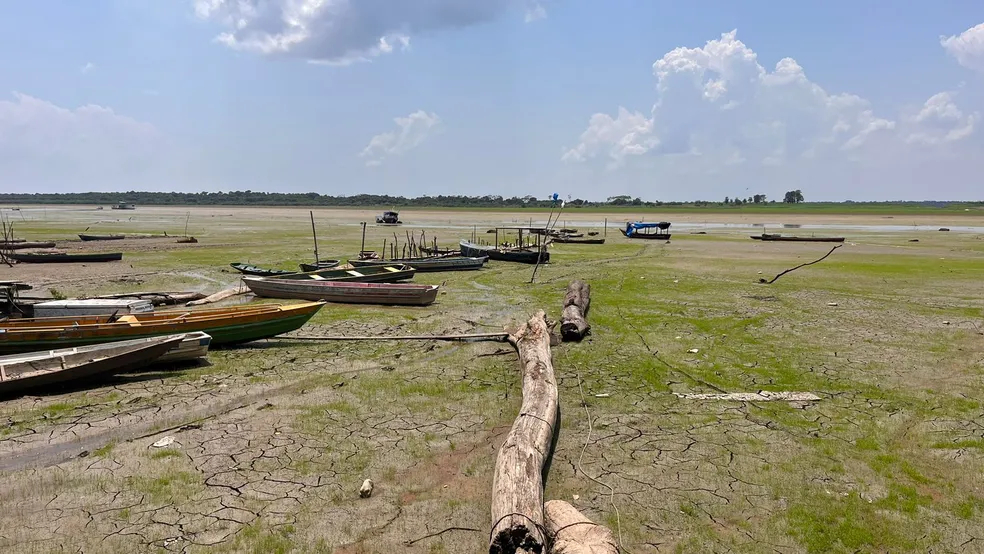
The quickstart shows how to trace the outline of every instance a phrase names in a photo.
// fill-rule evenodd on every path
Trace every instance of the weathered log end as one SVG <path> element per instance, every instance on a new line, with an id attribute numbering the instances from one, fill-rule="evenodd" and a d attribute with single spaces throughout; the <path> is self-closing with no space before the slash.
<path id="1" fill-rule="evenodd" d="M 564 341 L 581 341 L 590 331 L 590 326 L 585 319 L 590 305 L 590 286 L 584 281 L 577 279 L 570 283 L 565 294 L 561 328 L 561 336 Z"/>
<path id="2" fill-rule="evenodd" d="M 540 531 L 536 527 L 531 528 L 529 523 L 517 522 L 502 530 L 494 537 L 489 550 L 489 554 L 545 554 L 545 539 Z"/>
<path id="3" fill-rule="evenodd" d="M 570 504 L 561 500 L 552 500 L 544 503 L 544 523 L 546 531 L 552 541 L 551 554 L 618 554 L 619 550 L 613 534 L 608 528 L 593 522 L 582 514 Z"/>

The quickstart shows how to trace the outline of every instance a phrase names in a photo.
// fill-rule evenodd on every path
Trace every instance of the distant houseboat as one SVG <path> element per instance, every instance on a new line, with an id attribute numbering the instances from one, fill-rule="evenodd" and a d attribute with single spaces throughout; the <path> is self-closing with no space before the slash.
<path id="1" fill-rule="evenodd" d="M 112 206 L 112 209 L 119 210 L 135 210 L 136 207 L 134 203 L 130 203 L 121 201 L 116 204 L 117 205 Z"/>

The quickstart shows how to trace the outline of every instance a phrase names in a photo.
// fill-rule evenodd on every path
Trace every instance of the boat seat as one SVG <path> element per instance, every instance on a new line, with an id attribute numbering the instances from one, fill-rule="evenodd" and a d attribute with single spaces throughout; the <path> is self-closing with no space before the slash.
<path id="1" fill-rule="evenodd" d="M 390 272 L 398 272 L 399 270 L 393 267 L 388 266 L 384 268 L 384 269 Z"/>
<path id="2" fill-rule="evenodd" d="M 134 316 L 129 314 L 120 317 L 116 322 L 127 323 L 131 326 L 141 326 L 140 321 Z"/>
<path id="3" fill-rule="evenodd" d="M 7 380 L 7 376 L 5 370 L 5 366 L 1 364 L 0 365 L 0 381 L 5 381 Z"/>
<path id="4" fill-rule="evenodd" d="M 319 275 L 311 275 L 312 279 L 317 280 L 325 280 L 325 278 Z"/>
<path id="5" fill-rule="evenodd" d="M 358 277 L 364 276 L 363 274 L 355 270 L 349 270 L 346 272 L 350 275 Z"/>

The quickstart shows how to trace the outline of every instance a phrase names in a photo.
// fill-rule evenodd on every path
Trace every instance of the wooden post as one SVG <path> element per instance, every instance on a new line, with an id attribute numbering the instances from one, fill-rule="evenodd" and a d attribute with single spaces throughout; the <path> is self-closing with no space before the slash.
<path id="1" fill-rule="evenodd" d="M 365 251 L 365 244 L 366 226 L 366 222 L 361 222 L 362 228 L 362 241 L 360 250 L 360 254 L 362 253 L 361 252 Z"/>
<path id="2" fill-rule="evenodd" d="M 552 500 L 545 503 L 544 508 L 545 529 L 552 540 L 551 554 L 618 554 L 619 550 L 612 532 L 607 528 L 593 522 L 568 503 L 560 500 Z"/>
<path id="3" fill-rule="evenodd" d="M 607 237 L 607 218 L 606 216 L 604 223 L 604 234 L 603 236 Z"/>
<path id="4" fill-rule="evenodd" d="M 313 233 L 314 243 L 315 265 L 317 266 L 319 262 L 319 257 L 317 240 L 315 224 L 313 216 L 313 210 L 309 212 L 311 220 L 312 231 Z"/>
<path id="5" fill-rule="evenodd" d="M 562 315 L 561 334 L 563 341 L 579 341 L 590 332 L 590 326 L 585 319 L 590 303 L 590 286 L 584 281 L 578 279 L 571 282 L 568 287 L 565 295 Z"/>
<path id="6" fill-rule="evenodd" d="M 523 396 L 520 412 L 497 455 L 493 481 L 491 513 L 493 524 L 489 554 L 543 553 L 546 541 L 543 531 L 543 468 L 550 451 L 558 413 L 558 392 L 551 359 L 549 331 L 543 311 L 538 311 L 519 332 L 508 338 L 517 350 L 522 367 L 522 386 Z"/>

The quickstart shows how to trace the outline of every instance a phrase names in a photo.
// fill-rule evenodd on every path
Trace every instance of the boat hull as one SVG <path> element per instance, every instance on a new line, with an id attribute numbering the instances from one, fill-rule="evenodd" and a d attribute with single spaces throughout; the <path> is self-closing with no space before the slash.
<path id="1" fill-rule="evenodd" d="M 329 269 L 270 277 L 275 280 L 348 282 L 359 283 L 392 283 L 412 279 L 417 270 L 404 264 L 396 264 L 389 262 L 387 263 L 359 268 L 348 266 L 338 269 Z"/>
<path id="2" fill-rule="evenodd" d="M 668 233 L 637 233 L 627 234 L 624 229 L 619 229 L 623 236 L 630 239 L 637 239 L 660 240 L 670 240 L 672 234 Z"/>
<path id="3" fill-rule="evenodd" d="M 114 235 L 101 235 L 79 234 L 79 238 L 83 241 L 99 241 L 122 240 L 125 238 L 125 235 L 120 234 Z"/>
<path id="4" fill-rule="evenodd" d="M 592 239 L 570 238 L 553 238 L 552 241 L 557 243 L 564 244 L 581 244 L 600 245 L 605 243 L 606 239 Z"/>
<path id="5" fill-rule="evenodd" d="M 506 261 L 531 264 L 542 263 L 549 263 L 550 253 L 545 251 L 515 250 L 505 250 L 496 248 L 491 246 L 479 245 L 466 241 L 460 241 L 460 254 L 465 257 L 487 257 L 492 260 Z"/>
<path id="6" fill-rule="evenodd" d="M 427 305 L 435 302 L 439 287 L 432 285 L 381 283 L 356 283 L 332 281 L 298 281 L 245 277 L 244 281 L 251 291 L 258 296 L 287 299 L 321 300 L 330 302 L 345 303 L 395 305 Z"/>
<path id="7" fill-rule="evenodd" d="M 122 259 L 123 253 L 83 254 L 67 254 L 63 253 L 53 254 L 34 254 L 10 253 L 6 256 L 13 260 L 24 263 L 88 263 L 118 261 Z"/>
<path id="8" fill-rule="evenodd" d="M 340 265 L 340 260 L 322 260 L 316 264 L 300 263 L 299 266 L 302 272 L 313 272 L 328 269 L 333 269 Z"/>
<path id="9" fill-rule="evenodd" d="M 0 353 L 15 353 L 90 345 L 122 340 L 201 331 L 211 335 L 210 347 L 218 347 L 239 344 L 271 337 L 299 329 L 325 304 L 318 302 L 293 305 L 263 305 L 213 309 L 194 312 L 160 311 L 153 314 L 135 314 L 124 316 L 114 323 L 106 323 L 107 317 L 43 318 L 11 320 L 0 325 Z"/>
<path id="10" fill-rule="evenodd" d="M 34 242 L 20 241 L 18 242 L 0 242 L 0 250 L 13 250 L 37 248 L 55 248 L 55 242 Z"/>
<path id="11" fill-rule="evenodd" d="M 230 264 L 231 267 L 246 275 L 261 276 L 266 276 L 287 275 L 295 273 L 295 271 L 287 270 L 272 269 L 262 268 L 243 263 L 235 262 Z"/>
<path id="12" fill-rule="evenodd" d="M 845 237 L 794 237 L 780 236 L 758 235 L 754 235 L 749 238 L 757 240 L 767 241 L 788 242 L 817 242 L 840 243 L 845 241 Z"/>
<path id="13" fill-rule="evenodd" d="M 481 269 L 489 257 L 445 257 L 411 259 L 385 260 L 349 260 L 350 264 L 356 267 L 377 267 L 395 263 L 409 265 L 418 272 L 464 271 Z"/>
<path id="14" fill-rule="evenodd" d="M 21 392 L 25 390 L 102 375 L 131 371 L 151 364 L 170 350 L 176 348 L 185 338 L 184 334 L 158 337 L 147 341 L 126 341 L 95 347 L 64 350 L 55 350 L 39 357 L 28 356 L 26 360 L 16 356 L 0 359 L 0 394 L 8 394 Z M 20 374 L 16 376 L 12 375 L 16 370 Z"/>

